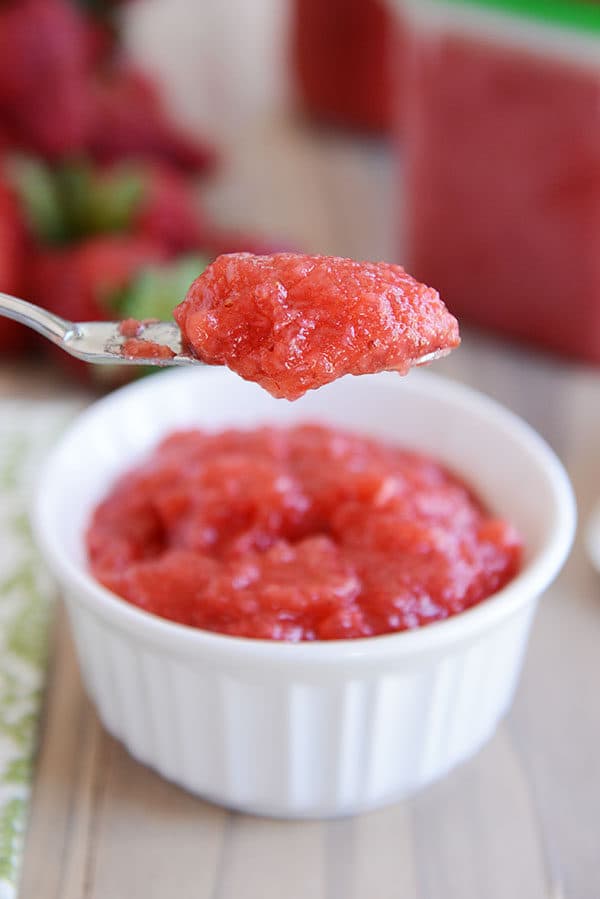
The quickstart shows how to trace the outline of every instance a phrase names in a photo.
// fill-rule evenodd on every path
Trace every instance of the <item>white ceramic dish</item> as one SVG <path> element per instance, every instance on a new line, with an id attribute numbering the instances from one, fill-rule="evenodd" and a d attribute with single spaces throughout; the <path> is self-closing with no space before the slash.
<path id="1" fill-rule="evenodd" d="M 40 479 L 34 519 L 39 543 L 64 592 L 85 683 L 107 729 L 126 744 L 132 755 L 178 784 L 217 803 L 259 814 L 286 817 L 326 817 L 371 809 L 408 795 L 471 756 L 492 734 L 511 703 L 538 597 L 555 577 L 569 552 L 575 525 L 574 499 L 566 474 L 551 450 L 528 426 L 490 400 L 462 386 L 422 373 L 343 379 L 292 404 L 274 400 L 263 391 L 222 369 L 176 371 L 158 375 L 116 392 L 81 415 L 52 454 Z M 138 610 L 99 586 L 87 572 L 83 536 L 90 512 L 116 475 L 139 459 L 163 434 L 179 427 L 252 426 L 265 420 L 282 424 L 298 420 L 322 420 L 431 452 L 463 475 L 498 514 L 508 517 L 520 530 L 528 546 L 525 569 L 509 586 L 471 611 L 415 631 L 362 640 L 293 645 L 233 638 L 182 627 Z"/>

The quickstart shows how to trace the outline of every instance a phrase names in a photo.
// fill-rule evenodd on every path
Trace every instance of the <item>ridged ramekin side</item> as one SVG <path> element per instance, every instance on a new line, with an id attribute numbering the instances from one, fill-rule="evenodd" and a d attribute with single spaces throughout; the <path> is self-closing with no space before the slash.
<path id="1" fill-rule="evenodd" d="M 66 596 L 84 681 L 106 727 L 140 761 L 194 793 L 236 809 L 281 817 L 321 817 L 351 814 L 398 800 L 437 778 L 476 752 L 491 735 L 512 700 L 536 604 L 535 599 L 475 641 L 462 642 L 453 650 L 417 657 L 398 666 L 389 660 L 354 673 L 333 669 L 318 682 L 306 679 L 293 663 L 282 666 L 278 676 L 260 666 L 235 674 L 230 663 L 178 655 L 160 647 L 133 642 L 130 636 L 98 617 L 75 598 Z"/>

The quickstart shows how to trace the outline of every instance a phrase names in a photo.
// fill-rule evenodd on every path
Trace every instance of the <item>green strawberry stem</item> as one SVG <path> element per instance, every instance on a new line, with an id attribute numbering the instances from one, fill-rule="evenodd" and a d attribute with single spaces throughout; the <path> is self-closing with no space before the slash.
<path id="1" fill-rule="evenodd" d="M 69 229 L 64 213 L 61 196 L 51 168 L 39 159 L 18 156 L 9 159 L 6 165 L 6 173 L 20 200 L 28 227 L 42 242 L 51 244 L 60 243 L 67 239 Z"/>
<path id="2" fill-rule="evenodd" d="M 155 318 L 162 320 L 172 320 L 174 307 L 183 300 L 191 284 L 202 272 L 208 264 L 209 260 L 201 256 L 183 256 L 172 262 L 144 268 L 136 275 L 125 290 L 112 297 L 111 305 L 121 318 L 132 318 L 140 320 Z"/>
<path id="3" fill-rule="evenodd" d="M 64 244 L 103 234 L 125 233 L 130 230 L 144 197 L 145 186 L 143 175 L 132 166 L 122 165 L 108 172 L 99 172 L 86 162 L 72 161 L 53 168 L 38 158 L 16 157 L 8 163 L 8 174 L 22 202 L 30 229 L 41 242 L 47 244 Z"/>

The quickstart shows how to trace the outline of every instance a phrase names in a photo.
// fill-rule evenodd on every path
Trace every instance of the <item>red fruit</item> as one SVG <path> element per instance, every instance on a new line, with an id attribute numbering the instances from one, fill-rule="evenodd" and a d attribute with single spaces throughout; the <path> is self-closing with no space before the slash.
<path id="1" fill-rule="evenodd" d="M 142 186 L 143 194 L 139 209 L 134 218 L 133 227 L 138 234 L 161 243 L 175 255 L 195 250 L 202 245 L 205 226 L 200 209 L 199 198 L 194 197 L 193 188 L 189 181 L 165 167 L 153 167 L 142 173 Z"/>
<path id="2" fill-rule="evenodd" d="M 88 58 L 93 68 L 101 66 L 112 57 L 115 51 L 116 41 L 116 36 L 112 29 L 105 23 L 100 20 L 89 20 L 87 30 L 87 36 Z"/>
<path id="3" fill-rule="evenodd" d="M 21 0 L 0 5 L 0 143 L 17 146 L 53 159 L 79 150 L 83 147 L 88 127 L 88 51 L 85 20 L 68 0 Z"/>
<path id="4" fill-rule="evenodd" d="M 31 286 L 32 294 L 36 302 L 71 321 L 109 320 L 113 317 L 119 318 L 112 301 L 141 267 L 162 261 L 165 257 L 164 249 L 156 243 L 143 238 L 110 235 L 90 239 L 68 249 L 40 250 L 33 266 L 35 273 Z"/>
<path id="5" fill-rule="evenodd" d="M 120 41 L 120 23 L 117 17 L 119 7 L 125 5 L 126 0 L 74 0 L 76 6 L 80 8 L 86 17 L 89 35 L 88 45 L 90 50 L 93 66 L 101 66 L 113 57 L 118 48 Z"/>
<path id="6" fill-rule="evenodd" d="M 144 158 L 166 163 L 183 171 L 201 173 L 213 167 L 215 160 L 214 150 L 181 130 L 169 120 L 157 87 L 148 75 L 129 65 L 120 65 L 96 80 L 93 93 L 94 119 L 88 143 L 88 149 L 93 158 L 100 162 L 112 162 L 129 158 Z"/>
<path id="7" fill-rule="evenodd" d="M 32 266 L 33 274 L 29 287 L 31 299 L 70 321 L 86 321 L 118 319 L 119 313 L 112 303 L 141 267 L 162 261 L 165 257 L 164 249 L 152 241 L 128 236 L 103 236 L 86 241 L 72 248 L 56 250 L 43 249 L 39 251 Z M 86 365 L 58 349 L 54 355 L 61 366 L 87 383 L 107 384 L 106 376 L 115 374 L 114 370 L 103 366 Z M 116 378 L 121 382 L 131 376 L 127 369 L 120 369 Z"/>
<path id="8" fill-rule="evenodd" d="M 21 292 L 21 280 L 25 251 L 26 236 L 25 229 L 17 201 L 12 191 L 6 183 L 0 179 L 0 291 L 19 296 Z M 0 316 L 0 355 L 18 353 L 26 346 L 31 332 L 9 319 Z"/>
<path id="9" fill-rule="evenodd" d="M 102 168 L 80 160 L 52 168 L 37 159 L 22 161 L 13 166 L 13 176 L 33 234 L 41 244 L 78 243 L 100 235 L 131 234 L 161 244 L 169 254 L 176 255 L 196 250 L 202 244 L 205 227 L 198 198 L 194 194 L 194 186 L 189 179 L 165 167 L 148 164 L 125 163 Z"/>
<path id="10" fill-rule="evenodd" d="M 435 290 L 417 282 L 400 266 L 386 263 L 358 262 L 345 258 L 284 253 L 270 256 L 255 256 L 243 253 L 222 256 L 208 266 L 191 287 L 184 302 L 177 307 L 174 314 L 186 343 L 197 356 L 210 364 L 225 364 L 249 381 L 255 381 L 275 396 L 291 400 L 347 374 L 357 375 L 392 370 L 404 373 L 424 356 L 444 354 L 459 345 L 458 323 L 446 308 Z"/>

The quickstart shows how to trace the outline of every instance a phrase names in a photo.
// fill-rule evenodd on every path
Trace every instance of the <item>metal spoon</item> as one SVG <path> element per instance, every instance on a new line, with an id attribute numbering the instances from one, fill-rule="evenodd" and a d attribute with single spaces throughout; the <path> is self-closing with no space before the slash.
<path id="1" fill-rule="evenodd" d="M 161 322 L 142 324 L 137 336 L 144 341 L 149 341 L 152 345 L 166 347 L 176 355 L 168 358 L 123 355 L 123 346 L 129 338 L 120 332 L 120 322 L 71 322 L 31 303 L 0 292 L 0 315 L 5 316 L 31 328 L 73 356 L 86 362 L 100 364 L 123 364 L 167 367 L 205 363 L 183 351 L 181 333 L 175 322 Z"/>
<path id="2" fill-rule="evenodd" d="M 5 316 L 33 329 L 71 355 L 88 363 L 141 365 L 162 367 L 207 364 L 183 350 L 181 331 L 174 321 L 142 323 L 137 338 L 149 343 L 148 350 L 166 347 L 175 354 L 166 358 L 151 356 L 127 356 L 122 349 L 129 338 L 120 332 L 121 322 L 71 322 L 31 303 L 0 292 L 0 316 Z M 425 365 L 448 354 L 447 349 L 426 354 L 411 363 L 416 366 Z"/>

